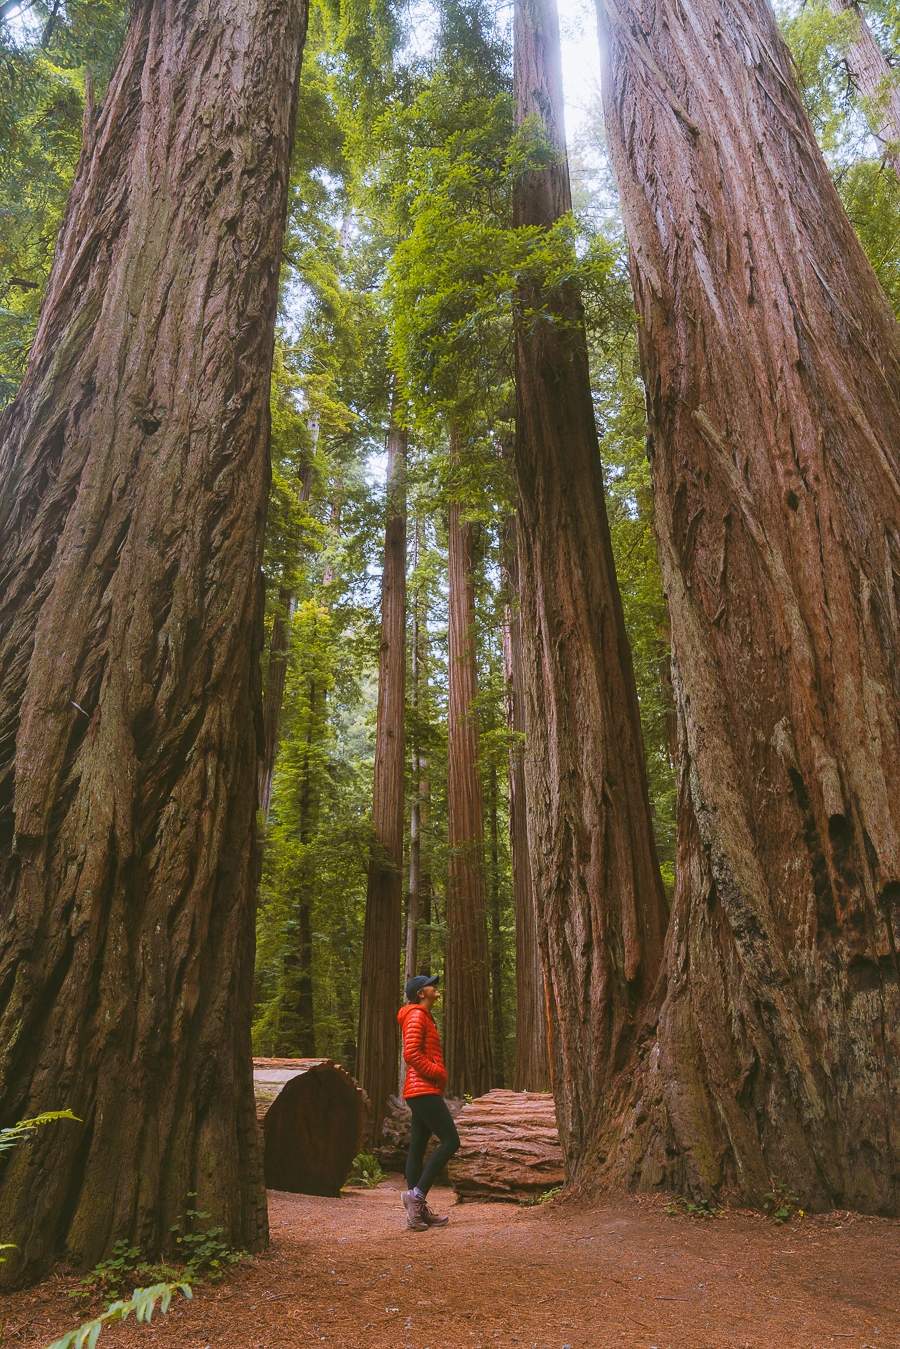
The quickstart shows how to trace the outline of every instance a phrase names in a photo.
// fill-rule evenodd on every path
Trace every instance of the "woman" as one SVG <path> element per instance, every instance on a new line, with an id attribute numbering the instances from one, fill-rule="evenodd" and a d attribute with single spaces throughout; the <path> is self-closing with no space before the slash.
<path id="1" fill-rule="evenodd" d="M 439 1034 L 431 1011 L 440 996 L 437 976 L 418 975 L 407 981 L 405 992 L 407 1002 L 398 1013 L 407 1072 L 403 1095 L 411 1110 L 412 1120 L 410 1145 L 406 1168 L 407 1189 L 400 1195 L 407 1214 L 407 1228 L 418 1231 L 447 1224 L 450 1218 L 434 1214 L 427 1205 L 427 1194 L 436 1177 L 460 1146 L 460 1138 L 443 1096 L 447 1081 Z M 439 1144 L 423 1168 L 426 1148 L 431 1134 L 438 1136 Z"/>

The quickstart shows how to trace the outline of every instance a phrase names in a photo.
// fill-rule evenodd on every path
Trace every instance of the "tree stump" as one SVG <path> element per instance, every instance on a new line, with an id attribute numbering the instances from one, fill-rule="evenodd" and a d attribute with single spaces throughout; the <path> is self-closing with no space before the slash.
<path id="1" fill-rule="evenodd" d="M 331 1058 L 293 1059 L 254 1059 L 254 1084 L 258 1117 L 264 1134 L 265 1187 L 289 1192 L 337 1197 L 356 1157 L 372 1135 L 367 1096 L 352 1076 Z"/>
<path id="2" fill-rule="evenodd" d="M 464 1106 L 456 1118 L 462 1145 L 447 1167 L 450 1181 L 460 1200 L 477 1199 L 521 1201 L 541 1194 L 565 1181 L 563 1156 L 558 1135 L 554 1100 L 551 1094 L 494 1090 Z"/>

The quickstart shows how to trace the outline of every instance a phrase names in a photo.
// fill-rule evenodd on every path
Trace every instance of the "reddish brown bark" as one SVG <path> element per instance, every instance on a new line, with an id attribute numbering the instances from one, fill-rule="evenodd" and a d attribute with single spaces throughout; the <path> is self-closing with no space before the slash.
<path id="1" fill-rule="evenodd" d="M 896 70 L 891 66 L 867 24 L 861 6 L 853 0 L 831 0 L 831 8 L 838 14 L 850 11 L 856 15 L 857 25 L 853 39 L 846 54 L 846 60 L 850 75 L 863 97 L 868 118 L 873 131 L 884 147 L 884 157 L 900 178 L 900 87 Z"/>
<path id="2" fill-rule="evenodd" d="M 394 424 L 388 436 L 387 516 L 382 591 L 382 620 L 373 798 L 373 847 L 369 865 L 363 946 L 358 1049 L 358 1076 L 372 1104 L 376 1143 L 388 1106 L 389 1095 L 397 1089 L 399 1062 L 397 1010 L 401 998 L 403 885 L 402 878 L 405 790 L 406 582 L 406 432 Z"/>
<path id="3" fill-rule="evenodd" d="M 404 984 L 417 973 L 419 924 L 421 911 L 422 858 L 421 837 L 423 788 L 427 790 L 427 782 L 424 778 L 428 764 L 420 752 L 418 728 L 423 704 L 426 700 L 422 695 L 427 684 L 427 668 L 423 659 L 427 627 L 427 612 L 424 605 L 421 585 L 417 583 L 413 594 L 410 663 L 410 701 L 414 716 L 412 756 L 413 793 L 410 805 L 409 866 L 406 943 L 404 970 Z M 424 538 L 423 522 L 420 517 L 416 522 L 414 537 L 413 572 L 418 568 L 420 543 Z"/>
<path id="4" fill-rule="evenodd" d="M 648 7 L 614 0 L 603 17 L 607 130 L 628 230 L 648 409 L 658 542 L 671 619 L 678 718 L 679 830 L 675 904 L 658 1015 L 648 1019 L 628 1109 L 610 1136 L 607 1174 L 627 1185 L 673 1184 L 699 1194 L 727 1187 L 758 1203 L 773 1173 L 787 1180 L 806 1206 L 900 1212 L 900 1006 L 897 951 L 900 885 L 900 803 L 894 781 L 900 752 L 900 330 L 837 198 L 793 80 L 790 58 L 766 0 L 717 0 L 692 11 L 668 0 Z"/>
<path id="5" fill-rule="evenodd" d="M 490 978 L 493 1087 L 501 1089 L 506 1086 L 506 1042 L 503 1010 L 504 986 L 503 946 L 499 862 L 498 781 L 496 767 L 492 764 L 489 770 L 487 788 L 487 810 L 490 856 L 488 894 L 488 906 L 490 921 Z"/>
<path id="6" fill-rule="evenodd" d="M 517 535 L 517 522 L 513 517 L 507 523 L 502 558 L 503 581 L 507 596 L 503 632 L 506 719 L 512 742 L 509 754 L 509 821 L 516 941 L 516 1052 L 513 1086 L 518 1091 L 550 1091 L 545 993 L 537 931 L 537 917 L 528 850 L 525 772 L 524 685 L 522 663 Z"/>
<path id="7" fill-rule="evenodd" d="M 549 297 L 524 291 L 518 296 L 516 319 L 516 464 L 519 494 L 519 551 L 522 642 L 527 729 L 526 768 L 530 850 L 543 967 L 546 972 L 551 1071 L 568 1174 L 575 1182 L 593 1174 L 598 1135 L 619 1085 L 617 1075 L 630 1048 L 635 1022 L 655 985 L 668 913 L 653 837 L 636 690 L 610 542 L 580 300 L 569 287 Z M 513 192 L 516 225 L 549 226 L 570 208 L 563 124 L 558 29 L 555 0 L 517 0 L 515 19 L 515 85 L 518 121 L 538 118 L 556 155 L 555 164 L 520 177 Z M 529 309 L 548 304 L 553 321 L 529 319 Z"/>
<path id="8" fill-rule="evenodd" d="M 254 1117 L 250 1048 L 254 936 L 254 823 L 260 706 L 261 554 L 268 483 L 269 383 L 293 118 L 307 11 L 299 0 L 223 0 L 215 5 L 142 1 L 135 6 L 123 56 L 100 110 L 86 104 L 83 148 L 25 381 L 0 425 L 0 1117 L 4 1123 L 61 1105 L 72 1106 L 84 1124 L 47 1129 L 13 1156 L 0 1185 L 4 1235 L 21 1248 L 3 1276 L 33 1277 L 61 1254 L 90 1266 L 120 1237 L 159 1251 L 192 1191 L 232 1244 L 258 1248 L 266 1241 L 266 1215 Z"/>
<path id="9" fill-rule="evenodd" d="M 493 1090 L 463 1107 L 455 1117 L 462 1145 L 448 1166 L 448 1180 L 462 1200 L 529 1200 L 565 1183 L 565 1174 L 552 1097 L 544 1094 Z"/>
<path id="10" fill-rule="evenodd" d="M 474 586 L 472 574 L 472 525 L 462 521 L 459 502 L 450 502 L 448 527 L 449 585 L 448 830 L 448 863 L 446 905 L 446 958 L 445 1053 L 451 1094 L 479 1096 L 490 1088 L 492 1076 L 490 1013 L 489 959 L 483 849 L 483 802 L 478 760 L 478 727 L 474 706 L 478 691 L 474 638 Z"/>

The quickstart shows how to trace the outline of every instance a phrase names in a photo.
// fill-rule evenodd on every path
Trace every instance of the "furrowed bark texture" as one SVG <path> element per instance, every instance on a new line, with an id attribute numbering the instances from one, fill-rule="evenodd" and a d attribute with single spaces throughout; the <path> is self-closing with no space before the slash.
<path id="1" fill-rule="evenodd" d="M 516 1091 L 549 1091 L 551 1087 L 547 1047 L 547 1020 L 537 927 L 535 902 L 528 851 L 525 773 L 524 687 L 522 661 L 517 532 L 517 521 L 512 517 L 507 523 L 502 558 L 503 581 L 508 597 L 503 626 L 503 643 L 506 722 L 514 738 L 509 754 L 509 825 L 514 904 L 516 951 L 516 1053 L 513 1084 Z"/>
<path id="2" fill-rule="evenodd" d="M 897 73 L 890 64 L 867 24 L 861 7 L 852 0 L 831 0 L 831 6 L 836 15 L 850 10 L 856 15 L 858 24 L 855 37 L 846 55 L 846 61 L 851 77 L 866 101 L 866 109 L 872 129 L 883 145 L 885 158 L 900 178 L 900 90 Z"/>
<path id="3" fill-rule="evenodd" d="M 474 637 L 473 526 L 462 521 L 459 503 L 451 502 L 449 510 L 449 602 L 448 813 L 448 845 L 445 1035 L 446 1057 L 450 1094 L 479 1096 L 491 1088 L 492 1082 L 488 931 L 483 849 L 483 802 L 478 760 L 478 729 L 474 704 L 478 693 Z"/>
<path id="4" fill-rule="evenodd" d="M 766 0 L 714 0 L 700 7 L 665 1 L 645 8 L 616 0 L 604 18 L 606 121 L 629 236 L 648 407 L 657 532 L 672 628 L 678 720 L 679 834 L 675 901 L 661 1011 L 647 1030 L 623 1134 L 610 1152 L 609 1171 L 620 1183 L 644 1188 L 665 1182 L 698 1194 L 726 1187 L 758 1203 L 773 1173 L 789 1181 L 807 1208 L 900 1212 L 900 1011 L 897 946 L 900 929 L 900 625 L 900 331 L 835 193 L 794 83 L 789 56 Z"/>
<path id="5" fill-rule="evenodd" d="M 393 425 L 388 438 L 387 518 L 382 586 L 382 620 L 373 798 L 374 843 L 369 865 L 363 945 L 358 1052 L 358 1075 L 372 1105 L 376 1143 L 388 1108 L 388 1097 L 397 1089 L 399 1062 L 397 1011 L 400 998 L 403 892 L 402 881 L 405 781 L 406 598 L 406 507 L 405 496 L 406 432 Z"/>
<path id="6" fill-rule="evenodd" d="M 269 378 L 296 89 L 306 25 L 306 6 L 296 0 L 143 3 L 135 7 L 124 54 L 99 113 L 88 99 L 83 149 L 26 378 L 0 426 L 0 1118 L 3 1123 L 67 1104 L 85 1122 L 48 1128 L 12 1155 L 0 1184 L 4 1234 L 21 1249 L 2 1269 L 6 1278 L 33 1278 L 60 1254 L 89 1267 L 121 1237 L 157 1252 L 192 1190 L 231 1244 L 259 1249 L 268 1233 L 254 1117 L 250 1041 L 254 930 L 256 776 L 260 733 L 261 557 L 268 485 Z"/>
<path id="7" fill-rule="evenodd" d="M 615 1079 L 630 1049 L 635 1021 L 657 978 L 668 911 L 654 845 L 635 682 L 610 543 L 580 299 L 569 289 L 550 298 L 554 321 L 529 320 L 528 310 L 545 299 L 524 292 L 518 297 L 516 331 L 516 462 L 519 496 L 519 550 L 529 843 L 542 959 L 547 989 L 551 1072 L 568 1175 L 573 1182 L 592 1177 L 601 1128 L 613 1101 Z M 538 116 L 558 156 L 555 165 L 520 179 L 513 194 L 515 223 L 549 226 L 570 208 L 563 127 L 558 27 L 554 0 L 517 0 L 515 24 L 515 83 L 518 122 Z"/>

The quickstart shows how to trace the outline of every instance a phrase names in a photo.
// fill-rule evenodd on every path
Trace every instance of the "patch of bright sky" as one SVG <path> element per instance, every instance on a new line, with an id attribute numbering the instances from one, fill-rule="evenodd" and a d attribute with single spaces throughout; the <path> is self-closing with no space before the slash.
<path id="1" fill-rule="evenodd" d="M 23 0 L 18 9 L 14 9 L 6 15 L 4 22 L 15 41 L 19 43 L 26 44 L 37 41 L 40 35 L 42 26 L 27 0 Z"/>
<path id="2" fill-rule="evenodd" d="M 585 132 L 599 100 L 600 86 L 600 62 L 595 7 L 591 0 L 558 0 L 559 8 L 562 66 L 565 106 L 566 138 L 571 151 Z"/>

